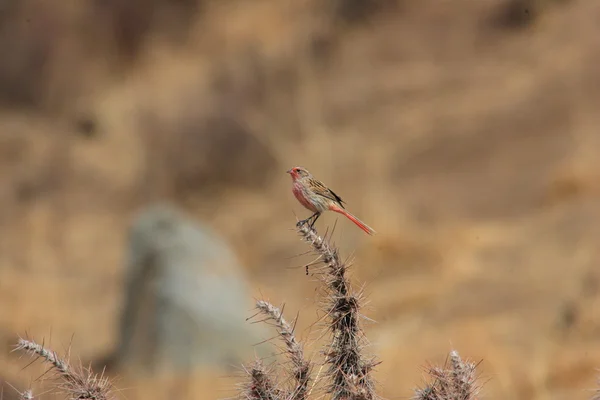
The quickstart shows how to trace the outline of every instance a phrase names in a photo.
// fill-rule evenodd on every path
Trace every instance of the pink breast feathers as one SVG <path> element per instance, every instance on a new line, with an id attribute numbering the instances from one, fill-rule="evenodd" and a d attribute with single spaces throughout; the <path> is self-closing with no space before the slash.
<path id="1" fill-rule="evenodd" d="M 302 189 L 302 188 L 295 184 L 293 187 L 293 194 L 302 205 L 309 210 L 314 211 L 312 212 L 317 212 L 317 210 L 315 206 L 306 198 Z"/>

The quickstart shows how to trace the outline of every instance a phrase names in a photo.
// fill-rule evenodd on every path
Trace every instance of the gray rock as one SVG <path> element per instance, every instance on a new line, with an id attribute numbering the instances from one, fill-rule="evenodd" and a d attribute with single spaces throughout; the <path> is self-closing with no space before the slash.
<path id="1" fill-rule="evenodd" d="M 137 218 L 130 229 L 128 255 L 126 271 L 125 302 L 121 320 L 118 364 L 145 371 L 170 368 L 187 370 L 202 365 L 232 366 L 251 359 L 256 355 L 267 356 L 268 344 L 255 345 L 270 337 L 263 326 L 246 321 L 253 307 L 245 275 L 234 253 L 216 233 L 206 226 L 195 224 L 170 206 L 159 205 L 147 208 Z"/>

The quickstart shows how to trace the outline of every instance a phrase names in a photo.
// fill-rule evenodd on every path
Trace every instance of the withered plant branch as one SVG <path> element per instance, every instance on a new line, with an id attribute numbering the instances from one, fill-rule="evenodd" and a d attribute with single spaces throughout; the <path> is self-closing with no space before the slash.
<path id="1" fill-rule="evenodd" d="M 63 382 L 64 383 L 58 387 L 68 394 L 71 399 L 83 399 L 106 400 L 113 398 L 110 390 L 111 384 L 109 380 L 103 376 L 95 374 L 89 369 L 80 368 L 74 369 L 70 366 L 69 362 L 59 357 L 56 353 L 33 341 L 20 338 L 16 347 L 15 351 L 24 351 L 41 359 L 45 362 L 49 364 Z"/>
<path id="2" fill-rule="evenodd" d="M 290 400 L 305 400 L 307 396 L 307 390 L 310 377 L 311 365 L 309 361 L 305 360 L 302 345 L 296 339 L 293 328 L 284 318 L 280 309 L 266 301 L 262 300 L 256 302 L 256 307 L 265 315 L 274 322 L 277 328 L 278 332 L 285 344 L 287 349 L 287 353 L 292 363 L 292 374 L 296 383 L 295 387 L 291 391 Z"/>
<path id="3" fill-rule="evenodd" d="M 248 381 L 244 383 L 241 391 L 242 399 L 251 400 L 285 400 L 286 396 L 277 388 L 269 373 L 260 360 L 256 360 L 250 368 L 245 370 L 248 376 Z"/>
<path id="4" fill-rule="evenodd" d="M 35 398 L 31 389 L 28 389 L 21 392 L 15 387 L 9 383 L 5 382 L 7 385 L 11 387 L 14 391 L 18 393 L 18 398 L 22 400 L 32 400 Z M 4 395 L 3 388 L 0 388 L 0 400 L 4 399 Z"/>
<path id="5" fill-rule="evenodd" d="M 477 396 L 481 388 L 476 372 L 477 364 L 462 360 L 457 351 L 450 351 L 449 362 L 442 367 L 430 366 L 426 368 L 426 372 L 434 380 L 422 389 L 416 389 L 414 399 L 417 400 L 477 400 Z"/>
<path id="6" fill-rule="evenodd" d="M 325 353 L 325 362 L 327 369 L 324 378 L 328 380 L 327 389 L 333 400 L 371 400 L 377 398 L 370 372 L 376 364 L 375 360 L 366 360 L 363 354 L 363 349 L 367 342 L 359 324 L 361 299 L 360 295 L 354 292 L 346 274 L 349 265 L 341 261 L 338 250 L 326 240 L 318 235 L 317 231 L 307 224 L 298 224 L 297 229 L 302 238 L 311 245 L 314 251 L 319 257 L 324 266 L 321 270 L 319 275 L 324 283 L 325 299 L 323 305 L 332 341 Z"/>

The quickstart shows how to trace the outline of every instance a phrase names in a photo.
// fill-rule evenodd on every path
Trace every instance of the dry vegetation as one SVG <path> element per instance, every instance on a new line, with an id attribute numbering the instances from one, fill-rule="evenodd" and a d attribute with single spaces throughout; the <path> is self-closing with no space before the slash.
<path id="1" fill-rule="evenodd" d="M 86 399 L 107 400 L 113 398 L 110 392 L 110 383 L 107 377 L 95 375 L 91 370 L 82 368 L 76 370 L 71 366 L 67 360 L 61 358 L 53 351 L 33 341 L 25 339 L 20 339 L 15 350 L 28 353 L 33 356 L 42 360 L 50 365 L 50 372 L 54 373 L 59 383 L 55 386 L 65 394 L 67 398 L 78 399 Z M 24 398 L 34 398 L 31 388 L 19 394 Z"/>
<path id="2" fill-rule="evenodd" d="M 269 368 L 265 367 L 264 360 L 258 359 L 244 369 L 247 375 L 246 382 L 240 384 L 240 398 L 248 400 L 303 400 L 324 397 L 312 391 L 324 391 L 327 397 L 336 400 L 374 400 L 380 397 L 376 394 L 374 378 L 370 375 L 378 362 L 372 357 L 364 356 L 367 340 L 361 328 L 363 295 L 353 289 L 348 277 L 349 264 L 341 260 L 339 251 L 307 224 L 299 222 L 297 228 L 303 239 L 311 246 L 318 260 L 307 266 L 307 274 L 319 276 L 323 289 L 323 299 L 321 307 L 324 316 L 320 320 L 330 339 L 322 351 L 324 361 L 316 377 L 312 377 L 315 367 L 313 358 L 307 359 L 304 354 L 304 346 L 295 338 L 294 327 L 283 318 L 283 311 L 263 299 L 256 302 L 257 314 L 265 318 L 260 322 L 272 322 L 285 346 L 284 352 L 289 359 L 288 363 L 279 364 L 273 363 Z M 115 399 L 114 389 L 107 376 L 94 374 L 89 368 L 74 369 L 68 361 L 42 345 L 27 339 L 19 339 L 15 351 L 25 352 L 49 365 L 49 372 L 56 374 L 54 386 L 71 399 L 85 399 L 104 400 Z M 475 370 L 476 365 L 462 360 L 455 350 L 449 355 L 450 367 L 427 367 L 427 373 L 433 378 L 427 386 L 415 390 L 414 400 L 475 400 L 480 389 Z M 35 399 L 32 389 L 17 392 L 22 399 Z M 287 385 L 282 384 L 282 377 L 288 380 Z M 325 372 L 320 374 L 324 366 Z"/>
<path id="3" fill-rule="evenodd" d="M 600 362 L 600 255 L 596 241 L 600 234 L 599 115 L 600 7 L 597 1 L 521 0 L 460 1 L 342 0 L 321 1 L 159 0 L 48 2 L 41 0 L 10 0 L 0 5 L 0 342 L 5 350 L 0 358 L 0 380 L 25 389 L 29 383 L 10 354 L 17 332 L 65 344 L 75 332 L 72 351 L 88 364 L 114 348 L 122 295 L 125 233 L 132 216 L 141 206 L 158 199 L 172 200 L 200 220 L 211 224 L 236 248 L 257 292 L 303 311 L 295 332 L 310 332 L 314 282 L 290 278 L 289 257 L 302 249 L 285 234 L 292 210 L 305 217 L 292 198 L 285 172 L 291 165 L 304 165 L 344 197 L 352 210 L 380 233 L 368 239 L 344 220 L 338 228 L 340 251 L 361 261 L 354 273 L 366 286 L 374 321 L 365 330 L 383 362 L 371 375 L 383 384 L 377 393 L 386 398 L 405 397 L 421 376 L 417 366 L 425 360 L 439 360 L 451 347 L 485 363 L 487 398 L 526 400 L 588 399 Z M 166 376 L 118 382 L 127 398 L 216 398 L 234 384 L 212 369 L 185 376 Z M 445 392 L 452 364 L 445 369 L 430 369 L 436 394 Z M 334 217 L 323 216 L 316 227 L 331 225 Z"/>

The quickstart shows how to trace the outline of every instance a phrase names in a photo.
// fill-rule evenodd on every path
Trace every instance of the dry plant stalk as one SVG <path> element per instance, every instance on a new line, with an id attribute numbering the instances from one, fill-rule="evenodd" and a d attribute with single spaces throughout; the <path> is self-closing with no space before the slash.
<path id="1" fill-rule="evenodd" d="M 365 400 L 371 400 L 377 398 L 374 388 L 374 382 L 369 373 L 377 363 L 374 358 L 367 360 L 362 353 L 368 341 L 360 327 L 360 307 L 363 296 L 353 290 L 346 274 L 349 265 L 340 259 L 338 250 L 325 239 L 319 236 L 315 229 L 306 224 L 298 225 L 298 231 L 305 241 L 309 243 L 318 257 L 318 261 L 323 265 L 319 275 L 324 285 L 324 301 L 322 306 L 327 318 L 327 324 L 332 340 L 325 353 L 325 362 L 328 366 L 325 377 L 328 381 L 327 390 L 332 396 L 332 400 L 346 400 L 350 399 Z"/>
<path id="2" fill-rule="evenodd" d="M 307 396 L 307 390 L 310 379 L 311 365 L 308 361 L 304 359 L 304 355 L 302 345 L 296 340 L 292 326 L 285 320 L 280 309 L 265 301 L 261 300 L 256 303 L 256 308 L 274 322 L 279 334 L 286 345 L 287 351 L 292 364 L 292 374 L 296 384 L 287 398 L 294 400 L 305 400 Z"/>
<path id="3" fill-rule="evenodd" d="M 322 306 L 326 316 L 326 324 L 331 336 L 331 341 L 324 352 L 326 371 L 322 379 L 327 382 L 326 389 L 333 400 L 372 400 L 377 398 L 370 373 L 376 363 L 372 360 L 366 360 L 362 353 L 367 341 L 359 325 L 361 296 L 353 291 L 346 275 L 348 265 L 340 260 L 337 249 L 330 245 L 327 240 L 319 236 L 315 229 L 306 224 L 299 224 L 296 228 L 304 240 L 309 243 L 318 257 L 318 263 L 322 264 L 319 275 L 324 287 L 324 299 Z M 277 399 L 288 400 L 306 400 L 310 393 L 308 389 L 312 364 L 304 359 L 302 347 L 293 334 L 293 328 L 285 320 L 280 309 L 265 301 L 258 301 L 256 305 L 260 313 L 266 316 L 266 320 L 274 322 L 280 336 L 286 345 L 286 353 L 291 362 L 291 367 L 288 371 L 294 378 L 295 384 L 292 390 L 280 390 L 273 384 L 274 380 L 265 376 L 266 373 L 260 362 L 256 362 L 250 370 L 246 370 L 249 376 L 249 380 L 242 391 L 242 398 L 257 400 Z"/>
<path id="4" fill-rule="evenodd" d="M 294 334 L 294 329 L 284 318 L 281 310 L 265 300 L 260 300 L 255 304 L 259 314 L 263 315 L 267 318 L 259 322 L 272 321 L 286 347 L 285 353 L 291 361 L 291 366 L 289 370 L 294 380 L 294 386 L 290 389 L 279 389 L 276 381 L 266 369 L 260 360 L 256 360 L 250 368 L 244 368 L 249 380 L 242 385 L 241 397 L 248 400 L 306 400 L 308 384 L 310 380 L 311 364 L 309 361 L 305 360 L 302 346 L 297 340 Z"/>
<path id="5" fill-rule="evenodd" d="M 375 392 L 373 380 L 370 374 L 376 363 L 375 359 L 367 359 L 362 352 L 368 341 L 360 327 L 362 295 L 353 290 L 347 277 L 348 263 L 341 261 L 338 250 L 325 238 L 319 236 L 314 228 L 306 224 L 298 223 L 297 229 L 302 238 L 309 243 L 318 259 L 308 266 L 316 269 L 316 274 L 323 284 L 323 301 L 320 306 L 325 313 L 325 323 L 331 339 L 324 352 L 326 371 L 322 379 L 326 382 L 325 387 L 333 400 L 374 400 L 378 398 Z M 266 320 L 274 322 L 280 336 L 286 345 L 286 353 L 291 361 L 291 373 L 295 379 L 295 390 L 285 391 L 277 389 L 269 375 L 258 360 L 248 374 L 251 380 L 245 385 L 244 398 L 251 400 L 305 400 L 310 393 L 306 391 L 310 377 L 311 364 L 304 359 L 302 347 L 295 339 L 291 325 L 286 322 L 278 308 L 265 301 L 258 301 L 256 305 L 260 313 L 266 316 Z M 476 373 L 476 364 L 463 361 L 455 350 L 449 354 L 449 364 L 442 367 L 429 366 L 426 371 L 434 380 L 424 388 L 415 390 L 414 400 L 476 400 L 480 389 Z"/>
<path id="6" fill-rule="evenodd" d="M 477 364 L 462 360 L 457 351 L 450 351 L 449 360 L 449 365 L 444 365 L 444 367 L 430 366 L 426 368 L 426 372 L 434 380 L 424 388 L 415 390 L 414 400 L 477 400 L 477 396 L 481 388 L 478 382 L 476 372 Z"/>
<path id="7" fill-rule="evenodd" d="M 250 378 L 248 383 L 242 384 L 242 398 L 249 400 L 283 400 L 288 397 L 284 396 L 270 376 L 271 375 L 265 368 L 260 360 L 256 360 L 250 369 L 244 369 Z"/>
<path id="8" fill-rule="evenodd" d="M 76 370 L 71 367 L 69 362 L 59 357 L 56 353 L 33 341 L 20 338 L 16 347 L 15 351 L 24 351 L 38 358 L 51 365 L 51 369 L 55 371 L 63 383 L 58 387 L 68 394 L 71 399 L 83 399 L 106 400 L 112 399 L 111 389 L 111 384 L 109 380 L 103 376 L 94 374 L 90 369 L 80 368 Z M 26 392 L 31 397 L 31 391 Z M 24 393 L 22 397 L 27 398 Z"/>

